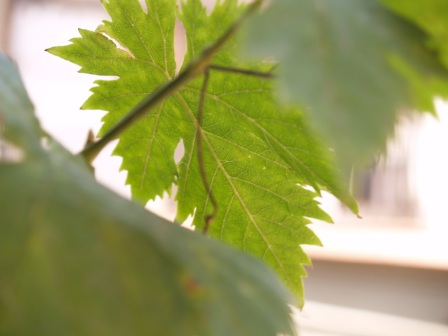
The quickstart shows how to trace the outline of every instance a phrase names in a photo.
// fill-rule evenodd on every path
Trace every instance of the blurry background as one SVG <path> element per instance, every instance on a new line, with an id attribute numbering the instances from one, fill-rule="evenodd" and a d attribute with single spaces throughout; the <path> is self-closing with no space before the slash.
<path id="1" fill-rule="evenodd" d="M 360 203 L 363 219 L 358 219 L 343 208 L 337 201 L 326 195 L 322 201 L 324 207 L 334 218 L 336 225 L 317 223 L 312 226 L 326 247 L 306 247 L 313 260 L 306 283 L 307 306 L 301 316 L 303 327 L 309 335 L 332 334 L 325 331 L 358 334 L 373 330 L 368 325 L 387 323 L 390 331 L 394 322 L 381 315 L 362 313 L 366 311 L 399 316 L 405 319 L 395 319 L 397 335 L 403 335 L 404 324 L 413 330 L 409 335 L 422 335 L 418 328 L 424 328 L 426 335 L 437 335 L 436 331 L 428 333 L 433 324 L 413 324 L 412 319 L 448 326 L 448 219 L 446 213 L 448 202 L 448 159 L 446 150 L 448 142 L 448 108 L 446 103 L 437 100 L 439 120 L 427 116 L 403 118 L 394 140 L 389 145 L 387 158 L 374 163 L 363 171 L 353 172 L 352 189 Z M 97 0 L 0 0 L 0 50 L 11 56 L 18 65 L 43 127 L 74 153 L 83 148 L 89 129 L 97 132 L 101 124 L 102 111 L 82 111 L 78 109 L 89 95 L 94 76 L 77 74 L 78 67 L 44 52 L 49 47 L 68 44 L 70 38 L 78 36 L 77 28 L 94 29 L 107 15 Z M 110 156 L 114 145 L 106 149 L 95 162 L 96 172 L 99 180 L 122 195 L 129 196 L 129 190 L 125 185 L 126 172 L 119 172 L 120 158 Z M 166 218 L 174 218 L 176 206 L 172 200 L 158 199 L 147 206 Z M 185 48 L 181 27 L 178 27 L 177 51 L 179 63 Z M 8 150 L 0 143 L 0 159 L 7 159 Z M 365 335 L 383 335 L 373 332 Z M 204 2 L 212 6 L 213 0 Z"/>

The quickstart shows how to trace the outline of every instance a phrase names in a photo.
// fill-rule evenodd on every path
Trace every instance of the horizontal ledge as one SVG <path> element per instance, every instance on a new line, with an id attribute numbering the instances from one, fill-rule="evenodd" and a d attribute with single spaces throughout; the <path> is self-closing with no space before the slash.
<path id="1" fill-rule="evenodd" d="M 304 250 L 309 254 L 312 259 L 340 262 L 363 263 L 400 266 L 448 271 L 448 244 L 446 240 L 448 236 L 448 232 L 431 231 L 423 228 L 411 228 L 364 225 L 360 224 L 340 225 L 330 225 L 323 223 L 315 223 L 310 227 L 322 241 L 324 247 L 310 246 L 303 246 Z"/>

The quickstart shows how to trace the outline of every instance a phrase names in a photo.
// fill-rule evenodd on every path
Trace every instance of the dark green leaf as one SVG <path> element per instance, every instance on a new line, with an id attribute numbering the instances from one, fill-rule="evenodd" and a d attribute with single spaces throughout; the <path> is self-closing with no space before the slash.
<path id="1" fill-rule="evenodd" d="M 248 26 L 246 48 L 251 55 L 262 56 L 274 56 L 281 64 L 279 68 L 279 91 L 284 100 L 304 106 L 308 116 L 323 133 L 336 150 L 341 162 L 348 168 L 354 162 L 364 162 L 370 159 L 373 153 L 383 148 L 388 137 L 392 134 L 398 112 L 413 109 L 433 110 L 434 95 L 447 93 L 448 76 L 426 46 L 424 33 L 393 14 L 375 0 L 275 0 L 270 7 Z"/>
<path id="2" fill-rule="evenodd" d="M 85 163 L 50 140 L 45 148 L 40 147 L 40 131 L 31 106 L 15 69 L 3 57 L 0 66 L 0 84 L 11 94 L 0 100 L 0 115 L 4 123 L 6 140 L 14 142 L 28 153 L 31 147 L 33 155 L 18 164 L 0 164 L 0 335 L 29 336 L 78 335 L 173 335 L 265 335 L 274 336 L 280 333 L 293 334 L 288 304 L 293 301 L 279 282 L 259 261 L 214 241 L 179 227 L 147 212 L 139 205 L 121 198 L 97 183 Z"/>
<path id="3" fill-rule="evenodd" d="M 437 51 L 443 64 L 448 68 L 448 1 L 442 0 L 427 0 L 423 1 L 419 0 L 381 0 L 381 2 L 398 14 L 416 24 L 426 32 L 431 39 L 429 45 L 429 47 Z"/>
<path id="4" fill-rule="evenodd" d="M 13 144 L 22 148 L 28 152 L 39 151 L 40 143 L 35 141 L 40 135 L 40 130 L 38 122 L 33 114 L 28 112 L 33 110 L 32 104 L 26 94 L 16 67 L 10 65 L 10 60 L 4 55 L 0 53 L 0 140 L 3 137 Z"/>

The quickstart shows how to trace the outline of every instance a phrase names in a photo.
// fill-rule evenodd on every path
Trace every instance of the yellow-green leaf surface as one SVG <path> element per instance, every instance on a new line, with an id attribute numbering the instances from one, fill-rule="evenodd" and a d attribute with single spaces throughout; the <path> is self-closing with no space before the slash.
<path id="1" fill-rule="evenodd" d="M 394 14 L 376 0 L 274 0 L 269 7 L 247 26 L 246 50 L 249 54 L 264 57 L 270 56 L 280 61 L 278 86 L 280 95 L 287 101 L 303 106 L 308 116 L 336 150 L 342 164 L 349 168 L 352 163 L 365 163 L 379 150 L 383 149 L 387 139 L 392 133 L 399 112 L 415 109 L 433 111 L 433 100 L 436 95 L 448 95 L 448 75 L 435 56 L 426 46 L 424 33 Z M 425 1 L 402 1 L 410 4 Z"/>
<path id="2" fill-rule="evenodd" d="M 338 174 L 334 167 L 331 153 L 318 141 L 298 110 L 279 107 L 272 92 L 271 80 L 235 73 L 227 73 L 211 70 L 206 96 L 202 129 L 203 155 L 208 179 L 218 204 L 218 214 L 211 224 L 210 234 L 261 258 L 271 265 L 299 295 L 303 297 L 301 277 L 306 273 L 301 265 L 309 262 L 300 244 L 319 244 L 319 240 L 307 226 L 310 218 L 332 221 L 315 200 L 321 189 L 330 191 L 356 212 L 356 204 L 340 183 Z M 80 30 L 82 37 L 72 39 L 69 46 L 51 48 L 50 52 L 82 66 L 81 72 L 120 77 L 116 80 L 97 81 L 84 108 L 106 110 L 101 136 L 134 106 L 157 87 L 175 76 L 173 33 L 176 17 L 180 18 L 186 30 L 187 50 L 184 65 L 199 56 L 202 50 L 221 36 L 232 23 L 239 18 L 244 9 L 236 0 L 220 1 L 209 15 L 200 0 L 186 0 L 176 13 L 174 0 L 146 0 L 148 11 L 144 11 L 136 0 L 126 2 L 111 0 L 103 4 L 112 18 L 93 32 Z M 181 222 L 193 213 L 195 228 L 202 229 L 205 217 L 212 209 L 199 172 L 196 143 L 196 122 L 202 79 L 190 83 L 151 112 L 141 123 L 134 126 L 121 137 L 114 154 L 124 157 L 122 169 L 127 170 L 133 197 L 145 202 L 169 190 L 174 182 L 178 187 L 178 210 L 177 219 Z M 212 62 L 223 66 L 268 71 L 273 66 L 268 64 L 254 65 L 239 62 L 235 55 L 235 41 L 230 41 Z M 174 150 L 181 140 L 186 152 L 178 166 L 174 160 Z"/>
<path id="3" fill-rule="evenodd" d="M 29 336 L 92 335 L 96 336 L 151 335 L 177 336 L 182 335 L 294 335 L 288 305 L 292 299 L 276 277 L 254 258 L 168 222 L 144 210 L 140 205 L 121 198 L 97 183 L 81 158 L 74 156 L 47 137 L 45 148 L 41 147 L 40 132 L 26 132 L 40 129 L 17 73 L 9 61 L 0 55 L 0 115 L 6 140 L 17 144 L 26 154 L 23 162 L 13 164 L 0 162 L 0 335 Z M 32 141 L 36 146 L 28 146 Z"/>

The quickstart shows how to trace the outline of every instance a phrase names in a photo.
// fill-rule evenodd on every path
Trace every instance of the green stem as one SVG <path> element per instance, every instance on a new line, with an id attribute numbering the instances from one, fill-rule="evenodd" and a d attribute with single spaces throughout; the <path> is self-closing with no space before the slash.
<path id="1" fill-rule="evenodd" d="M 237 68 L 227 67 L 213 64 L 209 66 L 210 71 L 211 70 L 216 70 L 224 72 L 233 73 L 251 76 L 262 78 L 267 78 L 267 79 L 276 77 L 275 76 L 275 75 L 270 72 L 263 72 L 251 70 Z"/>
<path id="2" fill-rule="evenodd" d="M 248 6 L 246 11 L 220 38 L 207 48 L 205 48 L 199 57 L 191 61 L 185 69 L 174 79 L 163 84 L 145 98 L 126 115 L 99 140 L 85 147 L 80 153 L 88 163 L 91 163 L 106 145 L 110 142 L 116 139 L 126 130 L 137 122 L 156 106 L 177 91 L 186 84 L 206 72 L 213 57 L 223 46 L 226 42 L 234 36 L 243 22 L 261 6 L 263 0 L 257 0 Z"/>
<path id="3" fill-rule="evenodd" d="M 202 136 L 203 128 L 202 130 L 203 114 L 204 106 L 207 88 L 210 76 L 209 70 L 206 70 L 202 87 L 198 109 L 197 120 L 197 127 L 196 142 L 198 158 L 198 162 L 200 171 L 201 178 L 208 197 L 212 205 L 213 209 L 211 213 L 207 215 L 204 214 L 205 218 L 205 224 L 203 229 L 203 233 L 207 234 L 209 228 L 211 223 L 216 216 L 218 211 L 218 204 L 216 199 L 214 195 L 207 177 L 203 153 L 203 141 Z"/>

